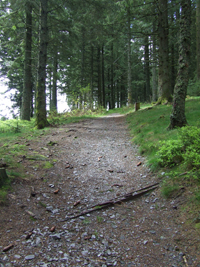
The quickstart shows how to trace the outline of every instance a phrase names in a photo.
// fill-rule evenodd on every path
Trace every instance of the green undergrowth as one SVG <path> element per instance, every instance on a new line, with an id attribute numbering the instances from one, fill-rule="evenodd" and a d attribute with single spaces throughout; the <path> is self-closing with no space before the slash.
<path id="1" fill-rule="evenodd" d="M 170 116 L 172 109 L 171 105 L 162 105 L 154 106 L 150 109 L 142 109 L 127 116 L 127 119 L 132 137 L 133 142 L 138 145 L 140 154 L 145 156 L 147 159 L 147 165 L 154 171 L 158 172 L 160 174 L 161 186 L 161 192 L 164 198 L 174 197 L 184 193 L 188 199 L 187 205 L 189 205 L 192 214 L 192 210 L 200 210 L 200 108 L 199 110 L 200 100 L 199 96 L 186 99 L 186 115 L 188 126 L 181 128 L 182 129 L 167 130 L 170 122 Z M 193 208 L 189 203 L 193 203 Z"/>

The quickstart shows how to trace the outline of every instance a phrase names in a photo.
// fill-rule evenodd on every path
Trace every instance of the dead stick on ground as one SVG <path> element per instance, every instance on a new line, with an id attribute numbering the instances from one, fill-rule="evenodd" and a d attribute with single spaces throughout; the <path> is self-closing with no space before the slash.
<path id="1" fill-rule="evenodd" d="M 94 212 L 94 211 L 103 209 L 107 208 L 116 204 L 120 204 L 123 202 L 129 201 L 139 197 L 148 192 L 157 188 L 159 184 L 160 183 L 156 183 L 154 184 L 129 193 L 121 196 L 117 198 L 101 203 L 99 203 L 78 214 L 70 214 L 69 217 L 66 218 L 62 221 L 66 221 L 68 220 L 77 218 L 86 214 L 88 214 Z"/>

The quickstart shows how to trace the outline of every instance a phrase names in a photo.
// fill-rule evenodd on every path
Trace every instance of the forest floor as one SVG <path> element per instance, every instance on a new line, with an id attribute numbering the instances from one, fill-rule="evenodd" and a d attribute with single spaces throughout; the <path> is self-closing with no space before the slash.
<path id="1" fill-rule="evenodd" d="M 15 179 L 6 204 L 0 207 L 0 266 L 92 266 L 126 266 L 157 267 L 200 266 L 200 258 L 199 249 L 200 237 L 196 235 L 194 230 L 186 223 L 181 208 L 185 198 L 184 192 L 175 198 L 168 200 L 161 198 L 159 187 L 143 195 L 131 200 L 89 213 L 85 214 L 73 219 L 73 215 L 79 214 L 93 206 L 102 207 L 102 203 L 115 199 L 122 199 L 124 195 L 159 182 L 159 178 L 146 167 L 144 158 L 138 155 L 138 148 L 131 143 L 124 115 L 113 114 L 115 115 L 94 119 L 90 119 L 80 122 L 49 129 L 48 133 L 30 141 L 18 137 L 18 143 L 27 144 L 27 154 L 20 159 L 21 163 L 25 169 L 25 178 Z"/>

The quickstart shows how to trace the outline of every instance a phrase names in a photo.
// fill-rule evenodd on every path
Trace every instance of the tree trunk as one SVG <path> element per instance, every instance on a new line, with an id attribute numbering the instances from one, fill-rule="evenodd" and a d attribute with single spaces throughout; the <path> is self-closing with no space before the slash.
<path id="1" fill-rule="evenodd" d="M 158 90 L 157 81 L 157 73 L 156 68 L 157 64 L 156 61 L 157 63 L 156 50 L 156 43 L 155 26 L 155 22 L 153 22 L 153 56 L 152 73 L 152 101 L 155 102 L 157 101 L 157 88 Z"/>
<path id="2" fill-rule="evenodd" d="M 102 45 L 102 103 L 103 101 L 102 105 L 105 109 L 106 108 L 105 97 L 105 76 L 104 72 L 105 74 L 104 67 L 104 45 Z"/>
<path id="3" fill-rule="evenodd" d="M 146 101 L 150 102 L 150 76 L 149 61 L 149 45 L 148 36 L 146 36 L 145 39 L 145 72 L 146 88 Z"/>
<path id="4" fill-rule="evenodd" d="M 32 73 L 31 62 L 32 42 L 32 6 L 30 2 L 26 0 L 26 8 L 25 6 L 26 14 L 26 24 L 25 43 L 25 53 L 24 72 L 24 80 L 23 93 L 22 104 L 21 119 L 24 120 L 30 120 L 31 112 L 31 108 L 32 88 Z"/>
<path id="5" fill-rule="evenodd" d="M 48 36 L 47 31 L 47 4 L 48 0 L 40 0 L 41 5 L 40 24 L 41 25 L 40 32 L 40 44 L 39 57 L 38 78 L 37 94 L 36 101 L 36 125 L 38 129 L 42 129 L 46 126 L 48 125 L 47 119 L 46 108 L 46 91 L 45 93 L 46 86 L 45 81 L 46 83 L 46 71 L 47 51 Z"/>
<path id="6" fill-rule="evenodd" d="M 130 6 L 129 6 L 127 11 L 128 19 L 128 79 L 127 77 L 128 81 L 127 81 L 128 83 L 128 105 L 132 104 L 132 96 L 131 79 L 131 31 L 130 14 Z"/>
<path id="7" fill-rule="evenodd" d="M 48 80 L 49 78 L 49 101 L 50 107 L 49 105 L 50 111 L 53 110 L 52 105 L 52 72 L 50 67 L 49 69 L 49 73 L 48 76 L 49 74 Z"/>
<path id="8" fill-rule="evenodd" d="M 114 85 L 114 63 L 113 65 L 114 59 L 113 42 L 112 40 L 111 49 L 111 80 L 110 78 L 111 82 L 111 109 L 114 109 L 115 107 L 115 100 Z"/>
<path id="9" fill-rule="evenodd" d="M 56 47 L 54 53 L 53 72 L 53 80 L 52 101 L 51 106 L 52 110 L 58 111 L 57 110 L 57 75 L 58 61 L 58 57 L 57 48 Z"/>
<path id="10" fill-rule="evenodd" d="M 98 105 L 99 107 L 102 106 L 102 87 L 101 78 L 102 80 L 101 71 L 101 54 L 100 47 L 98 47 L 97 55 L 98 67 Z"/>
<path id="11" fill-rule="evenodd" d="M 196 46 L 197 52 L 196 50 L 197 60 L 197 80 L 200 80 L 200 0 L 197 0 L 196 15 Z"/>
<path id="12" fill-rule="evenodd" d="M 166 0 L 158 0 L 159 4 L 158 30 L 159 44 L 159 64 L 158 85 L 158 90 L 159 98 L 158 102 L 160 103 L 164 100 L 170 101 L 171 99 L 171 87 L 169 71 L 169 58 L 168 37 L 168 1 Z"/>
<path id="13" fill-rule="evenodd" d="M 94 48 L 92 44 L 91 47 L 91 77 L 90 82 L 91 80 L 90 89 L 91 87 L 90 98 L 91 98 L 90 101 L 90 108 L 93 109 L 93 97 L 94 81 Z"/>
<path id="14" fill-rule="evenodd" d="M 181 5 L 182 11 L 180 25 L 180 35 L 179 54 L 178 71 L 177 76 L 174 93 L 173 107 L 171 116 L 170 117 L 170 124 L 168 128 L 170 129 L 174 129 L 176 127 L 180 127 L 184 126 L 188 123 L 187 122 L 185 114 L 185 100 L 187 91 L 187 87 L 189 78 L 189 58 L 191 38 L 190 28 L 191 22 L 191 1 L 189 0 L 181 0 Z"/>

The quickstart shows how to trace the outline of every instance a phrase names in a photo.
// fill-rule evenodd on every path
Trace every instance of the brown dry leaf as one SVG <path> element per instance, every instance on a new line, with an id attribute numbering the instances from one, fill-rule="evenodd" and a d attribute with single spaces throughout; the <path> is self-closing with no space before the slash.
<path id="1" fill-rule="evenodd" d="M 31 231 L 32 232 L 28 233 L 25 239 L 27 240 L 30 239 L 31 235 L 32 237 L 33 232 Z"/>
<path id="2" fill-rule="evenodd" d="M 76 205 L 80 204 L 80 200 L 79 200 L 75 202 L 74 205 L 74 206 L 78 206 Z"/>
<path id="3" fill-rule="evenodd" d="M 4 246 L 3 252 L 6 252 L 15 246 L 14 245 L 13 243 L 9 245 L 5 247 Z"/>
<path id="4" fill-rule="evenodd" d="M 56 228 L 56 226 L 52 226 L 54 227 L 51 227 L 50 232 L 54 232 Z"/>
<path id="5" fill-rule="evenodd" d="M 54 191 L 54 194 L 58 194 L 59 190 L 60 189 L 58 189 Z"/>
<path id="6" fill-rule="evenodd" d="M 85 235 L 84 240 L 88 240 L 91 239 L 91 236 L 86 236 Z"/>

